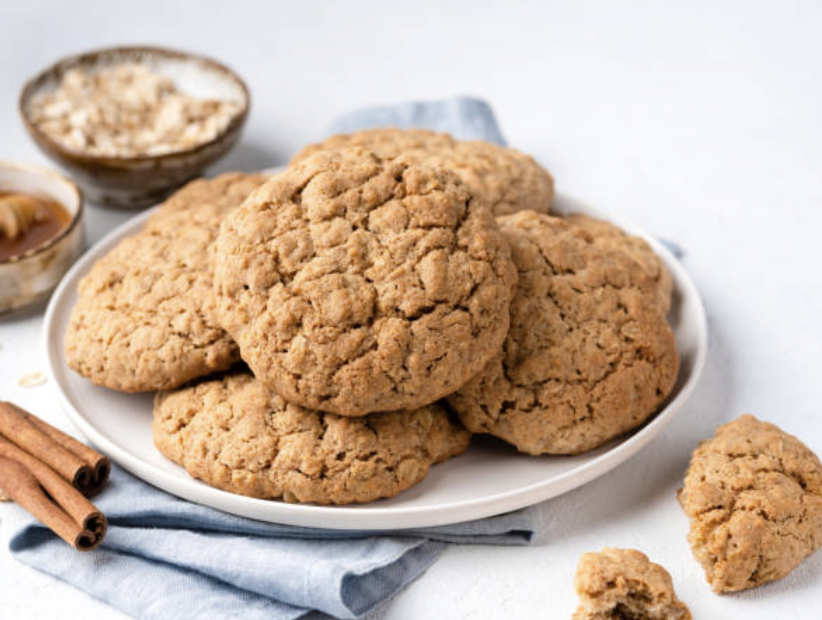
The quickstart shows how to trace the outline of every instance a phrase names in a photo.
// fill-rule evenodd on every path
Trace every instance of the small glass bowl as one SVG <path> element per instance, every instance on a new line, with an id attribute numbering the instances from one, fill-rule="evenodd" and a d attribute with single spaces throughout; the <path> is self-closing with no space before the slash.
<path id="1" fill-rule="evenodd" d="M 80 255 L 84 242 L 83 219 L 83 201 L 81 192 L 75 184 L 60 174 L 41 167 L 0 161 L 0 192 L 17 192 L 50 198 L 60 203 L 68 212 L 71 221 L 56 236 L 42 244 L 22 254 L 0 261 L 0 313 L 24 307 L 38 302 L 47 297 L 68 269 Z"/>

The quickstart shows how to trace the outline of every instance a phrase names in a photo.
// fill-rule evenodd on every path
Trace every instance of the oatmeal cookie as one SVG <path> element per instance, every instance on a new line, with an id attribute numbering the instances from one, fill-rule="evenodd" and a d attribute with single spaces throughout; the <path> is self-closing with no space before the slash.
<path id="1" fill-rule="evenodd" d="M 816 455 L 795 437 L 748 414 L 719 427 L 714 437 L 701 443 L 692 456 L 683 487 L 678 494 L 679 501 L 691 521 L 688 539 L 695 557 L 703 566 L 709 584 L 716 593 L 731 592 L 754 587 L 786 576 L 805 558 L 822 546 L 822 465 Z"/>
<path id="2" fill-rule="evenodd" d="M 78 301 L 72 312 L 64 342 L 66 358 L 69 366 L 98 385 L 129 392 L 169 389 L 202 375 L 229 368 L 239 359 L 237 346 L 215 321 L 210 252 L 223 215 L 240 204 L 245 197 L 268 176 L 232 173 L 210 180 L 195 180 L 167 200 L 149 220 L 141 232 L 122 241 L 97 263 L 80 282 Z"/>
<path id="3" fill-rule="evenodd" d="M 671 306 L 673 287 L 673 278 L 662 261 L 649 244 L 639 237 L 629 235 L 618 227 L 606 221 L 598 219 L 579 213 L 571 213 L 563 218 L 585 229 L 593 236 L 597 244 L 601 246 L 608 246 L 629 252 L 648 272 L 656 283 L 657 301 L 666 314 Z"/>
<path id="4" fill-rule="evenodd" d="M 321 142 L 308 145 L 302 149 L 292 158 L 290 165 L 298 164 L 320 151 L 327 150 L 338 151 L 357 146 L 366 148 L 384 158 L 394 158 L 408 151 L 425 151 L 434 152 L 453 149 L 459 142 L 447 133 L 440 133 L 424 129 L 404 129 L 392 127 L 385 127 L 358 131 L 350 134 L 337 134 L 329 137 Z"/>
<path id="5" fill-rule="evenodd" d="M 155 398 L 153 432 L 155 444 L 166 457 L 182 466 L 194 477 L 226 491 L 261 498 L 282 498 L 290 502 L 310 502 L 322 504 L 360 503 L 394 496 L 420 482 L 426 475 L 431 465 L 467 450 L 471 436 L 441 404 L 434 404 L 411 411 L 380 413 L 355 419 L 312 411 L 286 402 L 246 372 L 235 372 L 217 379 L 209 379 L 174 391 L 158 393 Z"/>
<path id="6" fill-rule="evenodd" d="M 502 349 L 479 374 L 447 399 L 471 432 L 494 434 L 529 454 L 575 454 L 590 450 L 640 425 L 656 411 L 673 387 L 679 366 L 674 337 L 656 300 L 656 282 L 628 252 L 599 245 L 588 231 L 559 218 L 526 211 L 497 219 L 510 248 L 520 277 L 511 307 L 510 330 Z"/>
<path id="7" fill-rule="evenodd" d="M 632 549 L 605 548 L 600 553 L 586 553 L 581 556 L 574 579 L 574 584 L 580 599 L 580 604 L 571 620 L 604 620 L 625 618 L 635 620 L 691 620 L 690 610 L 676 596 L 670 574 L 661 566 L 651 562 L 645 554 Z"/>
<path id="8" fill-rule="evenodd" d="M 223 222 L 217 244 L 215 278 L 221 323 L 238 343 L 243 358 L 260 380 L 288 401 L 313 409 L 354 416 L 380 411 L 411 409 L 436 401 L 464 383 L 498 351 L 508 329 L 508 308 L 517 277 L 509 250 L 489 211 L 450 173 L 413 164 L 399 158 L 386 160 L 362 148 L 352 148 L 340 152 L 322 151 L 267 182 Z"/>
<path id="9" fill-rule="evenodd" d="M 554 184 L 552 176 L 531 157 L 513 149 L 481 141 L 456 141 L 450 135 L 419 129 L 380 128 L 348 134 L 335 135 L 322 142 L 307 146 L 293 158 L 292 165 L 321 150 L 337 150 L 352 146 L 363 146 L 383 157 L 395 157 L 402 154 L 410 161 L 448 169 L 456 173 L 472 194 L 482 199 L 496 215 L 503 215 L 526 209 L 547 213 L 553 200 Z"/>

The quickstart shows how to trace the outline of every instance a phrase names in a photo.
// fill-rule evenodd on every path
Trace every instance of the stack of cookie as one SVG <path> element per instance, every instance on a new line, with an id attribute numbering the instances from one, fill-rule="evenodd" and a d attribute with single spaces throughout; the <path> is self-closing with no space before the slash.
<path id="1" fill-rule="evenodd" d="M 673 335 L 665 318 L 671 301 L 672 279 L 648 245 L 605 222 L 579 215 L 549 216 L 553 193 L 552 177 L 531 158 L 510 149 L 421 130 L 374 130 L 332 138 L 303 150 L 284 171 L 272 177 L 235 174 L 193 182 L 167 201 L 149 220 L 144 231 L 113 249 L 83 280 L 65 341 L 70 366 L 97 384 L 125 391 L 159 391 L 155 399 L 154 439 L 161 452 L 209 484 L 240 494 L 291 501 L 342 504 L 391 497 L 422 480 L 431 465 L 467 450 L 471 432 L 493 434 L 528 454 L 574 454 L 593 449 L 641 424 L 656 411 L 673 387 L 679 365 Z"/>

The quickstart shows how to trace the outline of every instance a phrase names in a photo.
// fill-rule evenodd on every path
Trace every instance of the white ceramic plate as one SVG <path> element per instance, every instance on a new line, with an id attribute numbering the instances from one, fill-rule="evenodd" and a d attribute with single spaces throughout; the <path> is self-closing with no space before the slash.
<path id="1" fill-rule="evenodd" d="M 707 351 L 706 319 L 699 293 L 680 264 L 665 247 L 632 227 L 617 221 L 624 229 L 644 237 L 660 255 L 675 279 L 675 300 L 670 316 L 682 362 L 676 386 L 665 407 L 640 429 L 593 452 L 573 457 L 530 457 L 518 453 L 501 442 L 477 436 L 466 454 L 434 467 L 422 483 L 395 498 L 362 505 L 338 507 L 293 504 L 256 499 L 221 491 L 189 477 L 185 470 L 165 459 L 154 447 L 151 436 L 152 394 L 125 394 L 94 386 L 67 368 L 61 344 L 69 317 L 77 297 L 77 283 L 97 261 L 122 239 L 138 231 L 153 210 L 137 216 L 109 234 L 85 254 L 66 275 L 51 299 L 45 318 L 43 341 L 48 369 L 62 405 L 72 422 L 101 450 L 130 472 L 161 489 L 189 500 L 235 514 L 271 522 L 335 529 L 365 529 L 382 530 L 442 525 L 499 514 L 543 501 L 585 484 L 633 456 L 669 423 L 692 393 L 704 365 Z M 600 212 L 561 194 L 557 199 L 556 210 L 562 212 L 577 211 L 604 218 Z"/>

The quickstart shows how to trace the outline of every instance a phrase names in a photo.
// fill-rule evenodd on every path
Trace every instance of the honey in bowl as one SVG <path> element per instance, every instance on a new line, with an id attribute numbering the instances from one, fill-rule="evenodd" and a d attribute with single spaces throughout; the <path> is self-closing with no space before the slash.
<path id="1" fill-rule="evenodd" d="M 0 262 L 5 261 L 21 256 L 47 243 L 61 233 L 71 220 L 69 213 L 60 203 L 50 198 L 22 193 L 0 191 Z"/>

